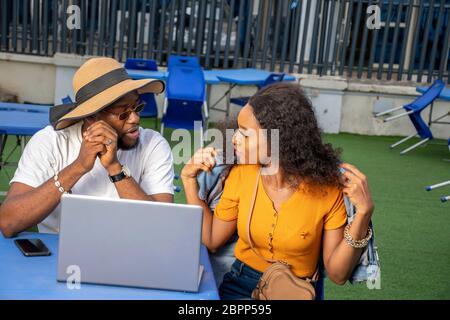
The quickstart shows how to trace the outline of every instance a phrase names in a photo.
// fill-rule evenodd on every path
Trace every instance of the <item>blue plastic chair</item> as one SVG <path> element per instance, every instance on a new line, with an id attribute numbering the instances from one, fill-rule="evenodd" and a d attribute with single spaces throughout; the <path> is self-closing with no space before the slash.
<path id="1" fill-rule="evenodd" d="M 155 96 L 153 93 L 140 94 L 141 99 L 147 104 L 140 114 L 140 118 L 155 118 L 155 129 L 157 128 L 158 120 L 158 111 Z M 125 63 L 125 69 L 144 70 L 153 71 L 157 71 L 158 69 L 156 61 L 143 59 L 128 58 Z"/>
<path id="2" fill-rule="evenodd" d="M 258 90 L 273 83 L 283 81 L 284 75 L 284 74 L 271 73 L 266 79 L 262 85 L 258 85 Z M 250 96 L 244 96 L 240 97 L 231 98 L 229 102 L 238 105 L 242 107 L 245 106 L 250 98 Z"/>
<path id="3" fill-rule="evenodd" d="M 69 104 L 73 102 L 70 96 L 68 94 L 67 96 L 61 99 L 63 104 Z"/>
<path id="4" fill-rule="evenodd" d="M 182 191 L 182 188 L 179 186 L 174 185 L 174 190 L 177 194 L 178 193 Z M 180 176 L 179 175 L 175 173 L 174 176 L 174 180 L 179 180 L 180 178 Z"/>
<path id="5" fill-rule="evenodd" d="M 386 118 L 382 121 L 387 122 L 408 115 L 417 132 L 391 145 L 390 148 L 393 148 L 418 135 L 422 139 L 417 143 L 400 152 L 402 155 L 412 150 L 425 143 L 433 138 L 432 132 L 421 116 L 421 112 L 428 106 L 432 104 L 439 96 L 445 85 L 441 80 L 436 80 L 422 95 L 409 104 L 399 107 L 390 109 L 376 114 L 375 117 L 379 117 L 401 109 L 406 109 L 404 113 Z"/>
<path id="6" fill-rule="evenodd" d="M 166 95 L 163 116 L 161 122 L 161 134 L 164 134 L 164 127 L 175 128 L 181 128 L 189 130 L 195 129 L 194 121 L 201 121 L 201 137 L 203 137 L 203 131 L 206 126 L 206 122 L 208 118 L 208 112 L 206 100 L 206 95 L 204 74 L 197 57 L 173 56 L 169 56 L 168 69 L 169 73 L 166 85 Z"/>

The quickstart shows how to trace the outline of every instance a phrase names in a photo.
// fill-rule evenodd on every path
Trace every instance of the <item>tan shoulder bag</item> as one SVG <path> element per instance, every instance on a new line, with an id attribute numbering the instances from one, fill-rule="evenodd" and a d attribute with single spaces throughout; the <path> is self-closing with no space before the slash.
<path id="1" fill-rule="evenodd" d="M 251 248 L 256 255 L 262 259 L 273 264 L 265 270 L 252 294 L 252 299 L 263 300 L 314 300 L 316 295 L 314 286 L 311 284 L 318 280 L 318 268 L 311 279 L 301 279 L 294 275 L 289 264 L 283 261 L 273 260 L 264 258 L 254 247 L 250 232 L 251 221 L 258 188 L 261 171 L 261 169 L 257 176 L 255 189 L 250 208 L 247 227 L 247 234 Z"/>

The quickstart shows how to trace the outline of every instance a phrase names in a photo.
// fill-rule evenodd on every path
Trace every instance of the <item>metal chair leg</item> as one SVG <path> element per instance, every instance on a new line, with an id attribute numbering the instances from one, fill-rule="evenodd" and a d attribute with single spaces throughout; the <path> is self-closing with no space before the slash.
<path id="1" fill-rule="evenodd" d="M 162 120 L 163 120 L 165 113 L 166 115 L 168 104 L 168 100 L 166 97 L 164 100 L 163 110 L 160 126 L 160 132 L 163 137 L 164 135 L 164 124 Z"/>
<path id="2" fill-rule="evenodd" d="M 429 138 L 425 138 L 427 139 L 424 139 L 412 146 L 400 152 L 401 155 L 403 155 L 419 146 L 425 143 L 431 139 Z"/>
<path id="3" fill-rule="evenodd" d="M 200 144 L 201 148 L 204 148 L 204 144 L 203 135 L 204 133 L 203 124 L 200 129 Z"/>
<path id="4" fill-rule="evenodd" d="M 229 92 L 227 96 L 226 103 L 226 121 L 230 120 L 229 119 L 230 112 L 231 96 L 232 85 L 230 85 L 229 90 Z"/>
<path id="5" fill-rule="evenodd" d="M 430 127 L 432 123 L 432 116 L 433 112 L 434 102 L 432 102 L 430 106 L 429 118 L 428 125 Z"/>
<path id="6" fill-rule="evenodd" d="M 0 135 L 0 171 L 2 167 L 1 164 L 2 164 L 3 152 L 5 150 L 6 142 L 8 137 L 9 136 L 1 134 L 3 135 Z"/>
<path id="7" fill-rule="evenodd" d="M 444 186 L 450 185 L 450 180 L 447 181 L 433 185 L 425 187 L 426 191 L 430 191 Z"/>
<path id="8" fill-rule="evenodd" d="M 208 130 L 209 121 L 209 117 L 208 106 L 207 102 L 204 102 L 203 106 L 203 110 L 204 120 L 203 118 L 204 128 L 206 130 Z"/>
<path id="9" fill-rule="evenodd" d="M 414 110 L 412 110 L 408 111 L 408 112 L 397 115 L 390 117 L 387 118 L 382 121 L 385 122 L 386 122 L 394 120 L 407 115 L 414 113 Z"/>
<path id="10" fill-rule="evenodd" d="M 210 118 L 209 117 L 208 106 L 207 102 L 204 102 L 203 105 L 203 111 L 206 119 Z"/>
<path id="11" fill-rule="evenodd" d="M 25 136 L 21 136 L 20 139 L 21 154 L 23 154 L 25 148 L 26 142 L 26 138 Z"/>
<path id="12" fill-rule="evenodd" d="M 168 100 L 166 97 L 164 100 L 163 109 L 163 113 L 162 111 L 163 116 L 166 114 L 168 105 Z"/>
<path id="13" fill-rule="evenodd" d="M 449 122 L 442 122 L 438 121 L 446 117 L 450 116 L 450 112 L 448 112 L 448 113 L 441 116 L 437 118 L 432 120 L 430 125 L 429 126 L 431 126 L 431 124 L 435 123 L 446 124 L 450 124 Z"/>
<path id="14" fill-rule="evenodd" d="M 403 106 L 398 107 L 392 108 L 391 109 L 380 112 L 374 115 L 376 116 L 373 117 L 378 117 L 388 114 L 392 112 L 396 112 L 395 111 L 403 109 Z"/>
<path id="15" fill-rule="evenodd" d="M 417 136 L 417 134 L 413 134 L 409 136 L 404 138 L 405 139 L 402 139 L 395 143 L 390 146 L 391 149 L 394 148 L 399 145 L 416 136 Z"/>
<path id="16" fill-rule="evenodd" d="M 431 191 L 435 189 L 449 185 L 450 185 L 450 180 L 449 180 L 437 184 L 425 187 L 426 192 L 427 191 Z M 443 196 L 440 198 L 441 202 L 445 202 L 450 201 L 450 195 L 448 196 Z"/>

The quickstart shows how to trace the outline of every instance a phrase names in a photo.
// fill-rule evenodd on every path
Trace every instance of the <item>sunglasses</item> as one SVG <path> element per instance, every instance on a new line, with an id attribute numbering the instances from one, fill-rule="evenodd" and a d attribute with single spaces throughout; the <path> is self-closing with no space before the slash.
<path id="1" fill-rule="evenodd" d="M 146 104 L 145 102 L 138 101 L 132 108 L 120 113 L 121 114 L 114 113 L 110 111 L 106 110 L 102 110 L 105 112 L 112 114 L 116 116 L 121 120 L 123 121 L 128 119 L 130 116 L 132 112 L 134 112 L 138 114 L 143 110 Z"/>

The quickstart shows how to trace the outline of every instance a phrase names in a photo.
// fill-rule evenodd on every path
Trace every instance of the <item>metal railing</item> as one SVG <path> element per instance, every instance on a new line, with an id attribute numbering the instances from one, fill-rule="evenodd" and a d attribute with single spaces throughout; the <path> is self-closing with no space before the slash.
<path id="1" fill-rule="evenodd" d="M 51 56 L 57 52 L 90 55 L 110 56 L 122 61 L 129 57 L 139 57 L 157 60 L 158 64 L 164 66 L 171 54 L 197 55 L 205 68 L 255 67 L 283 72 L 325 75 L 338 75 L 350 78 L 426 82 L 439 78 L 450 83 L 449 66 L 450 1 L 444 0 L 213 0 L 0 0 L 0 51 L 47 56 Z M 376 5 L 379 13 L 379 29 L 367 28 L 367 21 L 373 14 L 367 11 L 368 7 Z"/>

